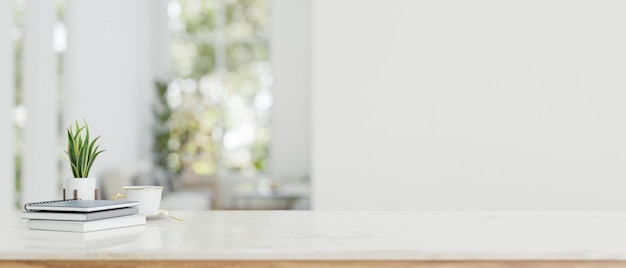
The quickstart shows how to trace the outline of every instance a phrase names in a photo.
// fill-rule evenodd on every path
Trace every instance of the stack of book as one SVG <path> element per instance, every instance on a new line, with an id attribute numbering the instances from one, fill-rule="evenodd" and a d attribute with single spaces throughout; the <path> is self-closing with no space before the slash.
<path id="1" fill-rule="evenodd" d="M 89 200 L 81 200 L 73 199 L 71 200 L 59 200 L 31 203 L 27 203 L 24 207 L 25 211 L 22 212 L 22 219 L 28 219 L 27 226 L 30 229 L 75 232 L 89 232 L 110 229 L 141 225 L 145 225 L 147 216 L 138 214 L 138 201 Z"/>

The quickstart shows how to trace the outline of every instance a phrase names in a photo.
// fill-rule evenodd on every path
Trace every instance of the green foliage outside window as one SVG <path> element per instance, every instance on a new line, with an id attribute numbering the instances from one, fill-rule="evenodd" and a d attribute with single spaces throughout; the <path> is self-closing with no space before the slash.
<path id="1" fill-rule="evenodd" d="M 219 170 L 252 173 L 266 171 L 270 137 L 269 124 L 272 99 L 270 89 L 272 82 L 267 35 L 269 17 L 268 0 L 173 0 L 169 5 L 171 33 L 173 37 L 171 48 L 177 78 L 167 82 L 156 82 L 158 100 L 153 110 L 157 123 L 154 130 L 155 140 L 154 150 L 157 157 L 157 163 L 176 174 L 189 173 L 197 175 L 215 175 Z"/>

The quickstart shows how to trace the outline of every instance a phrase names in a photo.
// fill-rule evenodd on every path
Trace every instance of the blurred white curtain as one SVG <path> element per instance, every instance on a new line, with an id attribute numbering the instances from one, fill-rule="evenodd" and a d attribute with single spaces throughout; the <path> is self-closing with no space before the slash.
<path id="1" fill-rule="evenodd" d="M 12 210 L 15 199 L 15 185 L 14 138 L 13 117 L 15 88 L 14 71 L 14 55 L 13 40 L 10 38 L 13 19 L 13 1 L 0 1 L 0 36 L 5 37 L 0 40 L 0 149 L 0 189 L 0 213 Z"/>
<path id="2" fill-rule="evenodd" d="M 106 151 L 99 156 L 89 175 L 99 177 L 108 170 L 119 168 L 149 157 L 151 141 L 150 124 L 151 120 L 150 107 L 154 90 L 153 77 L 153 57 L 152 50 L 154 45 L 152 20 L 155 2 L 147 0 L 130 1 L 118 0 L 67 0 L 64 12 L 68 35 L 68 45 L 64 60 L 63 125 L 66 126 L 75 120 L 87 119 L 92 135 L 102 135 L 103 147 Z M 62 176 L 69 176 L 70 172 L 64 171 Z"/>
<path id="3" fill-rule="evenodd" d="M 169 23 L 168 6 L 169 0 L 155 0 L 150 2 L 153 11 L 152 13 L 153 17 L 152 20 L 153 36 L 152 53 L 153 57 L 152 61 L 153 75 L 156 80 L 166 81 L 173 78 L 175 74 L 171 52 L 171 38 L 172 40 L 171 32 L 169 28 Z M 151 97 L 154 94 L 150 94 Z"/>
<path id="4" fill-rule="evenodd" d="M 55 1 L 32 0 L 27 2 L 27 7 L 24 18 L 23 48 L 22 55 L 23 101 L 27 114 L 27 119 L 23 135 L 22 194 L 22 202 L 49 200 L 61 198 L 58 177 L 58 163 L 61 153 L 58 136 L 58 90 L 57 67 L 57 55 L 53 48 L 53 34 L 56 17 Z"/>
<path id="5" fill-rule="evenodd" d="M 311 57 L 310 46 L 311 39 L 310 32 L 310 12 L 311 4 L 309 0 L 271 0 L 271 28 L 272 70 L 274 77 L 273 94 L 274 98 L 272 110 L 272 131 L 270 172 L 274 179 L 298 179 L 309 176 L 310 171 L 310 106 L 311 83 L 310 74 Z"/>

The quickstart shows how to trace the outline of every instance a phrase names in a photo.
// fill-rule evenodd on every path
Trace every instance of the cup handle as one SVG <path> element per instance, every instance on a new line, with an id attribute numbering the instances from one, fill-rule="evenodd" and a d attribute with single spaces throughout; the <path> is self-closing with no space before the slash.
<path id="1" fill-rule="evenodd" d="M 122 197 L 120 198 L 126 199 L 126 195 L 124 194 L 119 193 L 117 194 L 113 197 L 113 200 L 117 200 L 117 198 Z"/>

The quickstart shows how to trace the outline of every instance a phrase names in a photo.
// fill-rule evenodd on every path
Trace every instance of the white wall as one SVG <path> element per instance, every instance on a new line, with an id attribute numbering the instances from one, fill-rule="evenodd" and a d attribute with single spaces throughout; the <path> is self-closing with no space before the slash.
<path id="1" fill-rule="evenodd" d="M 153 36 L 151 22 L 153 11 L 152 1 L 146 0 L 136 1 L 110 0 L 68 0 L 65 13 L 68 32 L 68 46 L 65 60 L 64 87 L 64 128 L 75 120 L 87 119 L 92 135 L 102 135 L 103 148 L 108 150 L 101 154 L 93 167 L 90 175 L 99 176 L 106 170 L 135 163 L 142 157 L 148 157 L 151 136 L 150 131 L 150 100 L 145 97 L 150 96 L 153 90 L 152 61 L 152 48 Z"/>
<path id="2" fill-rule="evenodd" d="M 626 3 L 622 1 L 518 1 L 476 0 L 418 1 L 342 0 L 344 1 L 313 1 L 313 143 L 312 168 L 314 209 L 626 209 L 626 168 L 626 20 Z"/>
<path id="3" fill-rule="evenodd" d="M 13 210 L 14 209 L 15 187 L 15 169 L 14 152 L 15 150 L 14 139 L 13 116 L 15 96 L 14 62 L 14 52 L 13 41 L 10 37 L 11 29 L 13 22 L 13 14 L 14 10 L 12 1 L 0 1 L 0 36 L 5 37 L 0 39 L 0 148 L 4 148 L 0 152 L 0 213 Z"/>
<path id="4" fill-rule="evenodd" d="M 308 176 L 310 171 L 310 58 L 310 0 L 272 0 L 271 5 L 271 59 L 274 78 L 273 91 L 274 101 L 272 113 L 272 140 L 270 148 L 270 172 L 273 178 L 281 180 L 290 179 L 300 179 Z"/>

